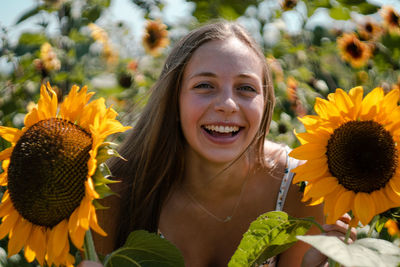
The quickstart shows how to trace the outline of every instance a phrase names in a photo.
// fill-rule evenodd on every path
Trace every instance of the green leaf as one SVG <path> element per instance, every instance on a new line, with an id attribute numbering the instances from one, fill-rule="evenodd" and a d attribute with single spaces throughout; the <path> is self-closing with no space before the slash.
<path id="1" fill-rule="evenodd" d="M 348 9 L 341 6 L 336 6 L 332 8 L 331 8 L 329 13 L 332 18 L 338 20 L 347 20 L 351 18 L 350 13 L 350 12 Z"/>
<path id="2" fill-rule="evenodd" d="M 340 3 L 346 5 L 357 5 L 361 4 L 366 3 L 366 0 L 336 0 Z"/>
<path id="3" fill-rule="evenodd" d="M 228 264 L 229 267 L 241 266 L 252 266 L 255 264 L 260 264 L 271 257 L 279 254 L 287 249 L 297 241 L 296 236 L 305 234 L 313 224 L 312 219 L 299 219 L 289 216 L 285 212 L 277 211 L 272 211 L 259 216 L 256 220 L 252 222 L 248 230 L 244 235 L 237 249 Z"/>
<path id="4" fill-rule="evenodd" d="M 104 267 L 129 267 L 133 266 L 144 267 L 184 267 L 184 260 L 179 250 L 167 240 L 162 238 L 155 234 L 142 230 L 131 232 L 124 246 L 107 256 L 104 263 Z"/>
<path id="5" fill-rule="evenodd" d="M 365 15 L 369 15 L 377 12 L 380 7 L 379 6 L 368 3 L 364 3 L 357 6 L 359 10 L 360 13 Z"/>
<path id="6" fill-rule="evenodd" d="M 397 266 L 400 262 L 400 248 L 388 241 L 380 239 L 368 238 L 360 239 L 351 244 L 346 244 L 337 237 L 319 235 L 317 236 L 298 236 L 297 238 L 311 245 L 330 258 L 345 266 L 361 266 L 365 267 L 388 266 Z"/>
<path id="7" fill-rule="evenodd" d="M 387 220 L 388 219 L 384 217 L 380 217 L 376 223 L 375 226 L 376 231 L 379 233 L 381 232 Z"/>

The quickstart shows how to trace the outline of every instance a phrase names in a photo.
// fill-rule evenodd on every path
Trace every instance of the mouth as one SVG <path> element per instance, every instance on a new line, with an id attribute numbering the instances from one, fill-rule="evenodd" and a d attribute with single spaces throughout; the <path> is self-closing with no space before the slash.
<path id="1" fill-rule="evenodd" d="M 205 125 L 201 126 L 208 134 L 214 137 L 232 137 L 238 134 L 243 128 L 244 127 L 234 126 L 233 126 L 213 125 Z"/>

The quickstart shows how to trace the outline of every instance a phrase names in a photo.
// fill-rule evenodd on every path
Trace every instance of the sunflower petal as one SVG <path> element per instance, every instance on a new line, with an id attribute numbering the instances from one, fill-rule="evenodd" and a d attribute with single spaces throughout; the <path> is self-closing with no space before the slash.
<path id="1" fill-rule="evenodd" d="M 361 107 L 363 95 L 363 88 L 360 86 L 350 89 L 349 94 L 348 94 L 351 99 L 353 103 L 353 112 L 355 115 L 355 119 L 357 118 Z"/>
<path id="2" fill-rule="evenodd" d="M 39 114 L 37 108 L 35 107 L 25 116 L 24 120 L 24 124 L 27 129 L 36 123 L 40 120 L 39 118 Z"/>
<path id="3" fill-rule="evenodd" d="M 80 249 L 81 250 L 83 249 L 84 235 L 85 237 L 86 230 L 81 227 L 77 227 L 73 232 L 70 232 L 70 236 L 71 240 L 76 248 Z"/>
<path id="4" fill-rule="evenodd" d="M 50 233 L 48 245 L 48 250 L 52 252 L 52 256 L 55 258 L 59 256 L 63 250 L 65 246 L 68 241 L 68 224 L 66 220 L 63 220 L 52 229 Z"/>
<path id="5" fill-rule="evenodd" d="M 353 191 L 345 190 L 341 194 L 337 196 L 337 199 L 334 208 L 334 212 L 333 217 L 337 219 L 334 220 L 336 220 L 341 216 L 352 209 L 355 197 L 355 193 Z"/>
<path id="6" fill-rule="evenodd" d="M 0 152 L 0 161 L 3 160 L 10 158 L 13 150 L 13 147 L 10 147 Z"/>
<path id="7" fill-rule="evenodd" d="M 335 105 L 334 105 L 330 102 L 324 99 L 318 98 L 317 96 L 314 108 L 315 112 L 323 119 L 328 119 L 332 117 L 339 117 L 339 112 Z"/>
<path id="8" fill-rule="evenodd" d="M 107 236 L 107 234 L 98 224 L 97 217 L 96 213 L 95 208 L 92 204 L 90 207 L 90 219 L 89 224 L 90 222 L 90 227 L 99 234 L 103 236 Z"/>
<path id="9" fill-rule="evenodd" d="M 0 225 L 0 239 L 2 239 L 11 231 L 12 231 L 15 226 L 18 219 L 20 219 L 20 216 L 18 212 L 16 211 L 14 211 L 8 215 L 4 217 L 3 216 L 2 222 Z"/>
<path id="10" fill-rule="evenodd" d="M 302 145 L 292 150 L 289 154 L 291 157 L 302 160 L 308 160 L 317 159 L 322 157 L 325 156 L 326 151 L 326 147 L 322 145 L 318 144 L 307 143 L 307 144 Z"/>
<path id="11" fill-rule="evenodd" d="M 369 193 L 358 192 L 355 196 L 354 207 L 354 213 L 359 217 L 361 222 L 363 225 L 367 225 L 371 220 L 376 213 L 376 210 L 375 205 Z"/>
<path id="12" fill-rule="evenodd" d="M 338 180 L 334 177 L 324 177 L 317 181 L 318 182 L 313 183 L 313 187 L 309 190 L 308 195 L 309 196 L 313 198 L 319 198 L 329 194 L 334 190 L 335 190 L 338 185 Z"/>
<path id="13" fill-rule="evenodd" d="M 10 127 L 0 126 L 0 136 L 11 143 L 14 144 L 19 140 L 23 133 L 23 131 L 19 130 L 20 129 Z"/>
<path id="14" fill-rule="evenodd" d="M 56 117 L 57 107 L 57 97 L 55 93 L 52 89 L 50 85 L 51 84 L 47 84 L 47 88 L 43 83 L 40 90 L 40 98 L 38 102 L 38 114 L 39 120 L 42 120 Z"/>
<path id="15" fill-rule="evenodd" d="M 31 234 L 29 238 L 29 242 L 30 246 L 34 251 L 36 255 L 36 258 L 41 266 L 43 266 L 45 256 L 46 252 L 46 245 L 47 243 L 46 238 L 46 234 L 43 228 L 44 227 L 33 225 Z"/>
<path id="16" fill-rule="evenodd" d="M 28 221 L 24 219 L 21 218 L 16 224 L 12 232 L 12 235 L 10 235 L 10 239 L 8 245 L 8 255 L 10 256 L 18 253 L 26 243 L 26 242 L 30 235 L 32 227 L 32 224 Z"/>
<path id="17" fill-rule="evenodd" d="M 379 87 L 377 87 L 368 94 L 366 96 L 363 100 L 361 105 L 360 118 L 363 120 L 370 120 L 378 113 L 377 104 L 381 101 L 383 100 L 384 94 L 383 89 Z"/>
<path id="18" fill-rule="evenodd" d="M 354 116 L 354 114 L 351 114 L 352 109 L 354 106 L 354 105 L 351 99 L 343 89 L 337 88 L 335 94 L 335 103 L 338 108 L 343 116 L 344 115 L 350 117 L 351 119 L 355 119 Z"/>

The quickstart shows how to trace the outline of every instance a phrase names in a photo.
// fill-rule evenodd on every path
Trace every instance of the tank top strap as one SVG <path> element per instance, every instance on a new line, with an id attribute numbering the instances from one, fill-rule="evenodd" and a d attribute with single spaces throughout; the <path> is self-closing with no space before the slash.
<path id="1" fill-rule="evenodd" d="M 291 184 L 294 175 L 295 174 L 290 171 L 294 168 L 298 166 L 299 162 L 298 160 L 290 157 L 288 153 L 292 150 L 287 146 L 284 147 L 286 154 L 286 163 L 284 171 L 284 173 L 279 191 L 275 210 L 278 211 L 282 211 L 284 206 L 285 200 Z"/>

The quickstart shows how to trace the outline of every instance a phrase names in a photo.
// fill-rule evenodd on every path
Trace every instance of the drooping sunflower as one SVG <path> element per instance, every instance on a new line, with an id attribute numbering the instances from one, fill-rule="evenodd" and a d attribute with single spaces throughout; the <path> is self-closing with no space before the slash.
<path id="1" fill-rule="evenodd" d="M 160 54 L 160 50 L 165 47 L 169 45 L 169 42 L 167 26 L 164 24 L 159 20 L 148 20 L 146 25 L 145 30 L 142 41 L 144 47 L 146 52 L 150 54 L 150 55 L 157 56 Z"/>
<path id="2" fill-rule="evenodd" d="M 383 6 L 380 11 L 380 13 L 383 19 L 383 23 L 390 33 L 393 34 L 400 35 L 400 16 L 395 10 L 392 6 Z"/>
<path id="3" fill-rule="evenodd" d="M 26 259 L 31 262 L 36 258 L 40 265 L 72 266 L 74 258 L 69 252 L 69 239 L 78 249 L 82 249 L 85 232 L 90 228 L 102 235 L 107 235 L 98 224 L 93 201 L 105 195 L 100 190 L 109 189 L 106 184 L 112 181 L 105 179 L 97 167 L 105 159 L 97 157 L 103 154 L 105 143 L 102 143 L 108 135 L 129 129 L 115 119 L 118 114 L 111 108 L 106 108 L 103 97 L 88 103 L 93 93 L 87 93 L 87 87 L 73 86 L 69 94 L 59 107 L 56 95 L 49 84 L 41 86 L 39 103 L 25 117 L 23 129 L 0 126 L 0 136 L 11 143 L 11 147 L 0 152 L 0 159 L 3 171 L 0 175 L 0 186 L 7 186 L 0 205 L 0 216 L 2 220 L 0 227 L 0 239 L 9 236 L 8 251 L 9 256 L 17 253 L 23 248 Z"/>
<path id="4" fill-rule="evenodd" d="M 295 133 L 301 144 L 290 153 L 292 157 L 307 161 L 293 170 L 296 174 L 292 182 L 296 183 L 307 180 L 303 201 L 311 200 L 310 204 L 315 205 L 325 201 L 324 212 L 327 216 L 327 223 L 333 223 L 343 214 L 351 210 L 354 216 L 353 225 L 360 222 L 365 225 L 369 223 L 372 217 L 390 208 L 400 206 L 400 172 L 399 157 L 400 123 L 399 90 L 393 90 L 385 95 L 382 88 L 376 88 L 363 98 L 363 87 L 355 87 L 347 94 L 342 88 L 328 95 L 328 100 L 317 98 L 314 108 L 317 115 L 308 115 L 298 119 L 305 125 L 306 133 Z"/>
<path id="5" fill-rule="evenodd" d="M 337 44 L 341 54 L 343 60 L 350 63 L 354 67 L 361 67 L 365 65 L 372 54 L 371 49 L 368 45 L 358 39 L 356 35 L 352 33 L 344 33 L 343 36 L 337 39 Z"/>

